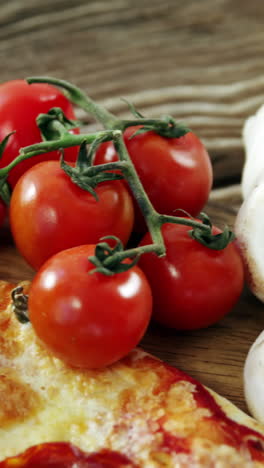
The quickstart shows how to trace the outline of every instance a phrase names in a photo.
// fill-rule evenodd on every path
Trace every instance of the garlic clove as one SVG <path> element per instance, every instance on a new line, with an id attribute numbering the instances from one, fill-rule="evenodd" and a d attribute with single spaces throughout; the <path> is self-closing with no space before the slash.
<path id="1" fill-rule="evenodd" d="M 252 154 L 251 150 L 254 140 L 255 140 L 256 122 L 257 119 L 255 115 L 250 117 L 245 121 L 245 123 L 243 129 L 242 136 L 245 148 L 245 154 L 247 160 Z"/>
<path id="2" fill-rule="evenodd" d="M 261 178 L 264 177 L 264 106 L 262 106 L 255 115 L 246 120 L 243 131 L 243 138 L 245 149 L 246 158 L 244 167 L 243 169 L 241 185 L 243 198 L 247 198 L 253 189 L 258 183 Z"/>
<path id="3" fill-rule="evenodd" d="M 264 423 L 264 330 L 256 340 L 251 347 L 247 356 L 244 369 L 244 391 L 246 400 L 249 410 L 254 417 L 260 422 Z"/>
<path id="4" fill-rule="evenodd" d="M 246 268 L 246 275 L 248 284 L 251 290 L 260 300 L 264 301 L 264 179 L 262 183 L 254 188 L 248 198 L 244 201 L 239 210 L 236 220 L 234 229 L 236 236 Z"/>

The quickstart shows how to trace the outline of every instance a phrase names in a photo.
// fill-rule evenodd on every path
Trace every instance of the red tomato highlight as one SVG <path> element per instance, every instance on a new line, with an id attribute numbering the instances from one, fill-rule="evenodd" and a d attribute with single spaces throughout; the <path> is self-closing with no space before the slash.
<path id="1" fill-rule="evenodd" d="M 206 247 L 197 241 L 191 238 L 188 232 L 192 228 L 188 226 L 172 224 L 164 224 L 162 228 L 166 249 L 166 257 L 159 258 L 154 254 L 145 254 L 141 256 L 139 264 L 149 280 L 153 295 L 153 316 L 156 321 L 167 326 L 178 329 L 194 329 L 206 327 L 218 321 L 233 308 L 242 291 L 244 282 L 244 272 L 242 260 L 236 245 L 232 242 L 223 250 L 213 250 Z M 152 243 L 148 233 L 142 240 L 141 245 Z M 221 231 L 214 228 L 214 234 Z"/>
<path id="2" fill-rule="evenodd" d="M 12 194 L 10 206 L 10 220 L 11 230 L 17 247 L 22 255 L 33 268 L 38 269 L 46 260 L 59 251 L 79 245 L 90 243 L 97 243 L 101 237 L 108 235 L 115 235 L 126 245 L 132 229 L 134 217 L 132 200 L 123 183 L 119 181 L 104 182 L 99 184 L 95 189 L 98 196 L 98 201 L 88 192 L 73 183 L 67 174 L 61 169 L 59 161 L 45 161 L 31 168 L 19 180 Z"/>
<path id="3" fill-rule="evenodd" d="M 165 138 L 151 131 L 129 138 L 140 127 L 129 127 L 124 133 L 124 138 L 127 149 L 141 181 L 155 209 L 162 214 L 175 214 L 175 210 L 182 209 L 194 216 L 201 211 L 207 200 L 212 186 L 212 168 L 209 156 L 204 146 L 198 137 L 191 132 L 179 138 Z M 101 164 L 114 161 L 118 159 L 112 143 L 108 142 L 101 145 L 97 152 L 95 159 L 95 164 Z M 140 224 L 139 229 L 136 223 L 133 230 L 142 231 L 142 219 L 136 210 L 135 222 Z"/>
<path id="4" fill-rule="evenodd" d="M 0 162 L 0 168 L 6 166 L 18 156 L 20 148 L 41 142 L 42 140 L 40 132 L 36 123 L 37 116 L 41 113 L 47 113 L 52 107 L 60 107 L 69 119 L 75 119 L 72 105 L 64 95 L 56 88 L 47 84 L 29 84 L 23 80 L 16 80 L 3 83 L 0 86 L 0 141 L 4 140 L 5 136 L 13 131 L 17 132 L 10 137 Z M 11 170 L 7 180 L 13 188 L 20 176 L 31 167 L 41 161 L 59 159 L 60 155 L 60 151 L 55 151 L 42 154 L 21 162 Z M 77 156 L 78 147 L 66 148 L 64 153 L 66 161 L 75 161 Z M 73 129 L 71 133 L 79 133 L 79 129 Z"/>
<path id="5" fill-rule="evenodd" d="M 147 280 L 141 269 L 135 266 L 125 272 L 107 276 L 101 273 L 88 274 L 96 267 L 87 259 L 94 254 L 94 245 L 85 245 L 63 251 L 54 256 L 45 263 L 34 278 L 29 293 L 29 316 L 36 333 L 49 350 L 72 367 L 93 368 L 99 368 L 109 365 L 124 356 L 136 346 L 142 337 L 149 323 L 152 307 L 152 297 L 150 288 Z"/>

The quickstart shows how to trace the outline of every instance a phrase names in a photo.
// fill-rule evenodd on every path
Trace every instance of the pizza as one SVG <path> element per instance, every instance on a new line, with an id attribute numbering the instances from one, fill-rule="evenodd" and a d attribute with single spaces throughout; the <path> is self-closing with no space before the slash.
<path id="1" fill-rule="evenodd" d="M 102 370 L 77 370 L 69 367 L 49 353 L 37 339 L 30 323 L 20 323 L 13 312 L 10 296 L 13 285 L 0 281 L 0 468 L 17 467 L 126 468 L 187 468 L 264 467 L 264 427 L 239 410 L 233 405 L 181 371 L 168 365 L 139 349 L 135 349 L 126 358 Z M 23 283 L 25 289 L 29 283 Z"/>

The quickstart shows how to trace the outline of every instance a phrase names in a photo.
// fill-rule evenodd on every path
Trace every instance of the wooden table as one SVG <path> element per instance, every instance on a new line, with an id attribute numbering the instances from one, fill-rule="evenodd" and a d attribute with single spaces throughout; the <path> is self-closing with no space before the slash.
<path id="1" fill-rule="evenodd" d="M 119 97 L 125 97 L 134 103 L 143 114 L 154 116 L 168 113 L 185 122 L 203 139 L 210 153 L 214 168 L 214 191 L 207 208 L 215 223 L 221 226 L 225 222 L 232 224 L 241 201 L 238 186 L 244 157 L 241 138 L 241 131 L 244 119 L 258 108 L 264 101 L 263 23 L 264 3 L 257 0 L 198 0 L 163 0 L 113 0 L 109 1 L 83 0 L 47 0 L 43 3 L 36 0 L 1 2 L 0 35 L 1 81 L 35 75 L 49 75 L 69 80 L 81 87 L 110 110 L 121 116 L 128 116 L 127 106 Z M 143 341 L 144 348 L 174 365 L 180 367 L 235 403 L 242 409 L 246 408 L 243 397 L 242 382 L 243 365 L 249 346 L 264 326 L 263 307 L 246 289 L 239 303 L 231 314 L 215 326 L 190 333 L 179 333 L 152 325 Z M 33 273 L 16 252 L 7 229 L 1 229 L 0 278 L 8 280 L 31 278 Z M 86 116 L 86 122 L 91 130 L 97 126 Z"/>

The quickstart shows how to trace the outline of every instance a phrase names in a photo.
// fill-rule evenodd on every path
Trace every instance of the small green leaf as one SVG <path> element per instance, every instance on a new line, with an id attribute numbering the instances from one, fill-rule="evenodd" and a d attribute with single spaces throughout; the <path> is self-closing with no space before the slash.
<path id="1" fill-rule="evenodd" d="M 60 162 L 61 169 L 69 176 L 72 182 L 82 189 L 90 193 L 95 199 L 97 201 L 99 200 L 98 195 L 94 189 L 95 183 L 94 185 L 95 179 L 90 177 L 85 176 L 85 177 L 74 167 L 66 163 L 62 153 L 62 156 Z"/>
<path id="2" fill-rule="evenodd" d="M 99 185 L 98 184 L 106 181 L 123 180 L 124 178 L 122 174 L 109 172 L 105 171 L 107 172 L 102 172 L 94 176 L 93 178 L 95 185 Z"/>
<path id="3" fill-rule="evenodd" d="M 87 168 L 88 159 L 87 144 L 85 139 L 81 144 L 79 150 L 78 157 L 76 163 L 76 167 L 81 171 L 86 168 Z"/>
<path id="4" fill-rule="evenodd" d="M 95 251 L 95 255 L 100 262 L 101 262 L 111 255 L 112 251 L 111 247 L 106 243 L 100 243 L 96 245 Z"/>
<path id="5" fill-rule="evenodd" d="M 36 120 L 38 126 L 40 130 L 42 137 L 44 141 L 50 141 L 59 139 L 61 137 L 61 133 L 60 129 L 65 129 L 65 133 L 72 129 L 77 128 L 80 126 L 79 122 L 72 120 L 68 119 L 63 112 L 61 108 L 51 108 L 47 114 L 39 114 Z M 59 124 L 60 128 L 56 128 L 55 123 L 56 122 Z M 54 122 L 54 125 L 51 124 Z"/>
<path id="6" fill-rule="evenodd" d="M 131 262 L 127 263 L 120 263 L 116 266 L 115 267 L 115 273 L 120 273 L 125 272 L 132 268 L 132 267 L 136 265 L 140 257 L 138 254 Z"/>
<path id="7" fill-rule="evenodd" d="M 91 256 L 88 258 L 91 263 L 95 266 L 97 267 L 101 267 L 101 261 L 94 255 L 95 256 Z"/>
<path id="8" fill-rule="evenodd" d="M 90 262 L 96 266 L 97 267 L 89 271 L 89 274 L 100 273 L 104 274 L 106 276 L 111 276 L 115 274 L 114 272 L 104 267 L 103 266 L 100 262 L 98 266 L 97 260 L 99 260 L 94 256 L 92 256 L 88 258 Z"/>
<path id="9" fill-rule="evenodd" d="M 113 254 L 114 253 L 123 251 L 124 249 L 124 247 L 122 241 L 117 237 L 113 235 L 109 235 L 101 238 L 100 240 L 104 240 L 108 239 L 113 240 L 117 243 L 115 245 L 112 249 Z"/>
<path id="10" fill-rule="evenodd" d="M 144 116 L 138 111 L 134 105 L 124 98 L 122 98 L 122 99 L 128 106 L 132 114 L 137 118 L 144 118 Z"/>
<path id="11" fill-rule="evenodd" d="M 135 256 L 134 260 L 129 262 L 124 262 L 125 258 L 124 255 L 120 257 L 119 253 L 124 251 L 123 245 L 120 239 L 115 236 L 110 236 L 110 235 L 102 238 L 101 240 L 109 239 L 114 240 L 116 244 L 113 248 L 107 242 L 101 242 L 96 245 L 95 251 L 95 255 L 88 258 L 90 261 L 96 268 L 89 272 L 90 273 L 99 272 L 108 275 L 112 275 L 117 273 L 121 273 L 127 271 L 135 265 L 139 259 L 139 255 Z"/>
<path id="12" fill-rule="evenodd" d="M 89 274 L 98 273 L 104 274 L 106 276 L 112 276 L 116 273 L 111 271 L 106 268 L 102 267 L 97 267 L 99 268 L 96 268 L 90 271 Z"/>
<path id="13" fill-rule="evenodd" d="M 177 208 L 173 210 L 173 213 L 179 212 L 184 214 L 187 218 L 194 219 L 192 215 L 185 210 L 181 208 Z"/>
<path id="14" fill-rule="evenodd" d="M 207 226 L 212 227 L 212 223 L 209 217 L 206 213 L 202 212 L 199 214 L 199 218 L 203 221 L 201 222 L 205 225 L 209 225 Z"/>
<path id="15" fill-rule="evenodd" d="M 16 133 L 16 131 L 13 131 L 6 135 L 6 137 L 1 141 L 0 146 L 0 159 L 2 158 L 3 154 L 4 151 L 9 140 L 12 135 Z"/>
<path id="16" fill-rule="evenodd" d="M 7 174 L 0 182 L 0 196 L 6 205 L 9 205 L 11 197 L 11 190 L 7 181 Z"/>
<path id="17" fill-rule="evenodd" d="M 155 131 L 155 126 L 145 125 L 147 126 L 144 126 L 135 131 L 131 136 L 130 134 L 129 140 L 134 138 L 135 136 L 145 133 L 149 131 L 154 131 L 155 133 L 156 129 Z"/>
<path id="18" fill-rule="evenodd" d="M 88 182 L 91 182 L 87 179 L 83 179 L 76 174 L 72 174 L 74 175 L 71 177 L 72 182 L 74 183 L 82 189 L 86 191 L 92 195 L 98 203 L 99 198 L 97 193 L 94 189 L 93 186 L 94 185 Z"/>
<path id="19" fill-rule="evenodd" d="M 204 233 L 201 229 L 197 228 L 193 229 L 194 230 L 189 231 L 189 233 L 191 237 L 199 242 L 206 247 L 213 250 L 222 250 L 227 247 L 227 246 L 234 238 L 235 237 L 233 232 L 228 229 L 228 227 L 225 227 L 223 232 L 215 235 L 210 231 L 210 233 Z"/>
<path id="20" fill-rule="evenodd" d="M 66 163 L 64 159 L 64 152 L 62 149 L 62 152 L 60 160 L 60 166 L 63 171 L 70 177 L 71 177 L 73 171 L 73 167 Z"/>
<path id="21" fill-rule="evenodd" d="M 91 144 L 89 148 L 87 160 L 88 160 L 88 165 L 91 166 L 93 162 L 94 156 L 99 146 L 106 141 L 109 141 L 109 138 L 106 138 L 105 136 L 101 136 L 97 138 L 91 143 Z"/>
<path id="22" fill-rule="evenodd" d="M 164 115 L 163 117 L 162 115 L 162 120 L 167 123 L 173 125 L 173 126 L 176 125 L 176 121 L 175 120 L 172 116 L 168 115 Z"/>
<path id="23" fill-rule="evenodd" d="M 155 130 L 154 131 L 162 136 L 169 138 L 179 138 L 190 132 L 191 130 L 186 126 L 183 123 L 177 122 L 171 117 L 167 116 L 163 122 L 167 124 L 165 126 L 160 124 L 160 126 L 157 125 L 157 129 Z"/>

